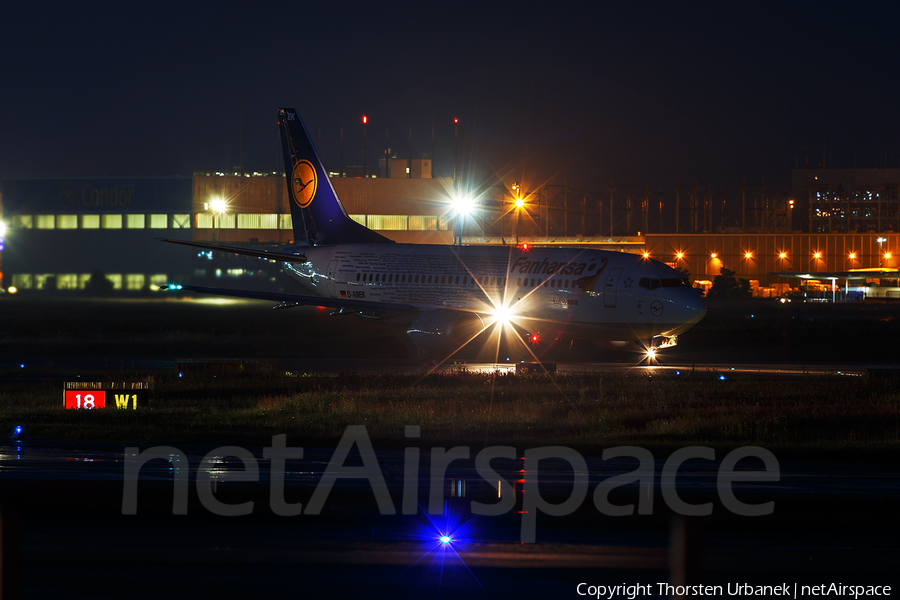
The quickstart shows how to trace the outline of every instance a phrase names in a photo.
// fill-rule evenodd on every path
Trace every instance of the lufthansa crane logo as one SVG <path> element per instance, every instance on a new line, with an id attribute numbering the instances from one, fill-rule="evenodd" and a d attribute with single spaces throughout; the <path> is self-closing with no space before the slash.
<path id="1" fill-rule="evenodd" d="M 302 208 L 307 208 L 311 203 L 316 193 L 317 181 L 316 171 L 312 164 L 306 160 L 301 160 L 296 163 L 291 176 L 292 177 L 291 188 L 293 193 L 294 201 Z"/>

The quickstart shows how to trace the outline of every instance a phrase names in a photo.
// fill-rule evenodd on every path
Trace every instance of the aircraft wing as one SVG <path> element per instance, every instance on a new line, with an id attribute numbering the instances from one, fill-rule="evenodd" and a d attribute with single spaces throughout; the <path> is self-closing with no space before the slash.
<path id="1" fill-rule="evenodd" d="M 320 306 L 364 312 L 370 311 L 400 314 L 410 314 L 418 312 L 420 308 L 407 304 L 399 304 L 340 298 L 329 298 L 244 290 L 238 290 L 197 286 L 174 284 L 159 287 L 161 291 L 175 291 L 184 290 L 206 294 L 268 300 L 279 302 L 285 307 L 303 305 Z"/>
<path id="2" fill-rule="evenodd" d="M 239 254 L 283 262 L 290 262 L 301 263 L 309 261 L 302 253 L 293 254 L 267 251 L 241 247 L 227 246 L 202 242 L 162 238 L 154 238 L 159 241 L 174 243 L 227 253 Z"/>

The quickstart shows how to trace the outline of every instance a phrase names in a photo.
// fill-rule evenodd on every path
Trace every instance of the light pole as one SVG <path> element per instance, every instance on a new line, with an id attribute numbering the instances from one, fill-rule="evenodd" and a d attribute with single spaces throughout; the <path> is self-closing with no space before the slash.
<path id="1" fill-rule="evenodd" d="M 514 233 L 516 246 L 519 242 L 518 229 L 519 220 L 521 211 L 525 203 L 521 193 L 521 188 L 519 183 L 514 183 L 512 187 L 514 194 L 515 215 L 514 224 Z"/>
<path id="2" fill-rule="evenodd" d="M 213 242 L 217 242 L 217 236 L 218 222 L 220 215 L 226 213 L 228 207 L 227 202 L 223 199 L 219 197 L 215 197 L 210 200 L 210 202 L 204 204 L 204 209 L 212 212 L 213 221 L 212 225 L 213 231 Z"/>
<path id="3" fill-rule="evenodd" d="M 363 128 L 363 140 L 364 144 L 363 151 L 364 158 L 363 173 L 363 178 L 367 178 L 367 162 L 366 158 L 367 126 L 367 116 L 363 114 L 362 118 Z"/>
<path id="4" fill-rule="evenodd" d="M 464 228 L 464 219 L 474 211 L 474 202 L 471 197 L 455 194 L 452 200 L 452 208 L 456 213 L 458 233 L 458 241 L 454 242 L 461 246 Z"/>

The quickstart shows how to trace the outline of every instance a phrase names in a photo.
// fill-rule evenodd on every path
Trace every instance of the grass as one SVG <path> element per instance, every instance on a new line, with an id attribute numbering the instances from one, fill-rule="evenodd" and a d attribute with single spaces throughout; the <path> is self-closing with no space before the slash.
<path id="1" fill-rule="evenodd" d="M 334 444 L 348 425 L 364 425 L 377 447 L 405 446 L 404 425 L 422 426 L 422 445 L 512 445 L 520 448 L 561 444 L 592 452 L 618 445 L 657 447 L 704 445 L 722 448 L 754 444 L 814 458 L 824 452 L 896 457 L 900 440 L 900 388 L 895 381 L 864 381 L 836 376 L 798 380 L 718 380 L 713 373 L 669 379 L 639 375 L 491 376 L 462 372 L 450 374 L 345 374 L 335 377 L 288 377 L 281 375 L 155 375 L 150 404 L 137 410 L 67 411 L 62 408 L 61 382 L 0 382 L 0 423 L 9 428 L 22 423 L 31 437 L 121 443 L 194 443 L 266 445 L 274 434 L 285 433 L 295 445 Z"/>

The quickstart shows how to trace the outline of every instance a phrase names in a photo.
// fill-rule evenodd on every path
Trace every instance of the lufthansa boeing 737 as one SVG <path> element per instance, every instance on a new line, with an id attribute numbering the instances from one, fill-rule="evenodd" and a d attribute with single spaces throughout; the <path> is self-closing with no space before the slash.
<path id="1" fill-rule="evenodd" d="M 682 274 L 663 263 L 635 254 L 601 250 L 518 246 L 451 246 L 396 243 L 350 219 L 337 197 L 297 110 L 286 108 L 278 111 L 295 245 L 276 252 L 180 240 L 163 240 L 207 249 L 282 261 L 285 273 L 299 285 L 298 294 L 283 294 L 171 284 L 166 287 L 211 294 L 278 301 L 276 308 L 305 305 L 325 306 L 380 322 L 406 334 L 423 357 L 442 360 L 487 329 L 498 325 L 521 339 L 577 339 L 640 342 L 648 352 L 677 343 L 677 337 L 702 319 L 706 311 L 704 302 Z"/>

